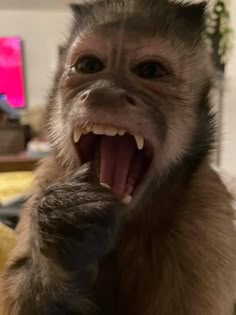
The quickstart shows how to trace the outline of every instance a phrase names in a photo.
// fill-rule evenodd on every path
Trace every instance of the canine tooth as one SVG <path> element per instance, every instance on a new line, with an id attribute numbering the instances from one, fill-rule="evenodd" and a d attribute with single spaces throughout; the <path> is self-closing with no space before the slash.
<path id="1" fill-rule="evenodd" d="M 88 129 L 86 128 L 83 129 L 83 134 L 85 134 L 85 135 L 89 133 L 91 131 L 86 130 Z"/>
<path id="2" fill-rule="evenodd" d="M 79 142 L 81 135 L 82 134 L 80 129 L 76 128 L 74 132 L 74 142 L 77 143 Z"/>
<path id="3" fill-rule="evenodd" d="M 118 134 L 118 130 L 116 128 L 110 127 L 106 127 L 104 131 L 105 135 L 110 136 L 116 136 Z"/>
<path id="4" fill-rule="evenodd" d="M 140 136 L 134 135 L 135 141 L 136 139 L 137 146 L 139 150 L 142 150 L 144 146 L 144 138 Z"/>
<path id="5" fill-rule="evenodd" d="M 87 133 L 91 132 L 93 128 L 93 125 L 92 124 L 88 124 L 85 128 L 86 132 Z"/>
<path id="6" fill-rule="evenodd" d="M 131 203 L 132 199 L 132 196 L 127 196 L 123 198 L 122 201 L 123 203 L 127 205 Z"/>
<path id="7" fill-rule="evenodd" d="M 118 132 L 118 133 L 120 136 L 124 136 L 126 132 L 124 129 L 120 129 Z"/>
<path id="8" fill-rule="evenodd" d="M 103 135 L 105 132 L 105 128 L 101 125 L 94 125 L 92 130 L 94 134 L 101 135 Z"/>

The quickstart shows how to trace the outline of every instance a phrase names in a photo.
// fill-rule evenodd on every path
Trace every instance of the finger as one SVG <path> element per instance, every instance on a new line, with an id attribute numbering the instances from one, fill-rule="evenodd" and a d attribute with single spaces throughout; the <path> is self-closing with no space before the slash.
<path id="1" fill-rule="evenodd" d="M 74 175 L 72 179 L 74 181 L 87 182 L 97 184 L 99 184 L 99 180 L 95 170 L 91 162 L 88 162 L 81 166 L 77 172 Z"/>

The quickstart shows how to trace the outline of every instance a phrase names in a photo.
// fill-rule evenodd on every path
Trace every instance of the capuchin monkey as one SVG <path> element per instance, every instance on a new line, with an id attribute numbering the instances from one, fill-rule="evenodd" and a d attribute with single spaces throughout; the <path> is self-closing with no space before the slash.
<path id="1" fill-rule="evenodd" d="M 38 169 L 36 182 L 17 229 L 17 243 L 1 282 L 1 309 L 4 315 L 218 315 L 232 315 L 234 300 L 234 255 L 235 241 L 231 198 L 217 175 L 210 166 L 210 154 L 214 144 L 215 123 L 210 104 L 210 93 L 212 88 L 214 72 L 205 45 L 203 36 L 206 6 L 204 2 L 193 3 L 167 0 L 103 0 L 72 5 L 74 19 L 71 32 L 60 61 L 46 110 L 48 136 L 52 149 L 51 155 Z"/>

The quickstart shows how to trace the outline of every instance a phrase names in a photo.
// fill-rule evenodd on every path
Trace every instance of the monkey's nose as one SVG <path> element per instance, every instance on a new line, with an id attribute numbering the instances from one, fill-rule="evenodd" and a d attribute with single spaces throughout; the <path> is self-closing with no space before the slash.
<path id="1" fill-rule="evenodd" d="M 90 93 L 90 91 L 85 91 L 87 92 L 82 93 L 79 98 L 81 102 L 85 102 L 88 98 Z"/>
<path id="2" fill-rule="evenodd" d="M 79 97 L 80 102 L 90 106 L 91 105 L 109 105 L 117 106 L 126 105 L 137 106 L 136 102 L 135 97 L 134 97 L 128 93 L 122 90 L 98 88 L 95 89 L 86 91 L 82 93 Z"/>
<path id="3" fill-rule="evenodd" d="M 133 97 L 129 95 L 125 94 L 124 97 L 127 103 L 134 106 L 136 105 L 136 101 L 135 101 L 134 97 Z"/>

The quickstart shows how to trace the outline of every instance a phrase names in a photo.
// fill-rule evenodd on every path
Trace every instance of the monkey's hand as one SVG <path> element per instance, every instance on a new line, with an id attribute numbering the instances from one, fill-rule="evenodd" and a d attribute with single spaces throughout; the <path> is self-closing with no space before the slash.
<path id="1" fill-rule="evenodd" d="M 65 270 L 83 272 L 98 262 L 113 249 L 117 236 L 120 224 L 121 215 L 123 207 L 121 203 L 113 194 L 110 189 L 99 184 L 97 177 L 90 165 L 84 165 L 71 179 L 54 184 L 47 188 L 36 209 L 36 214 L 38 242 L 40 251 L 45 257 L 51 259 Z"/>
<path id="2" fill-rule="evenodd" d="M 61 180 L 47 188 L 34 200 L 31 212 L 29 227 L 29 237 L 23 255 L 19 255 L 17 251 L 4 275 L 0 291 L 4 300 L 0 302 L 7 315 L 36 315 L 75 314 L 86 315 L 97 314 L 100 305 L 94 306 L 90 297 L 96 294 L 92 291 L 96 278 L 96 271 L 99 261 L 105 256 L 111 252 L 114 247 L 118 233 L 123 210 L 122 204 L 109 189 L 100 185 L 96 176 L 88 164 L 77 171 L 73 178 Z M 23 236 L 19 239 L 18 244 L 23 240 Z M 93 301 L 97 299 L 95 295 Z"/>

